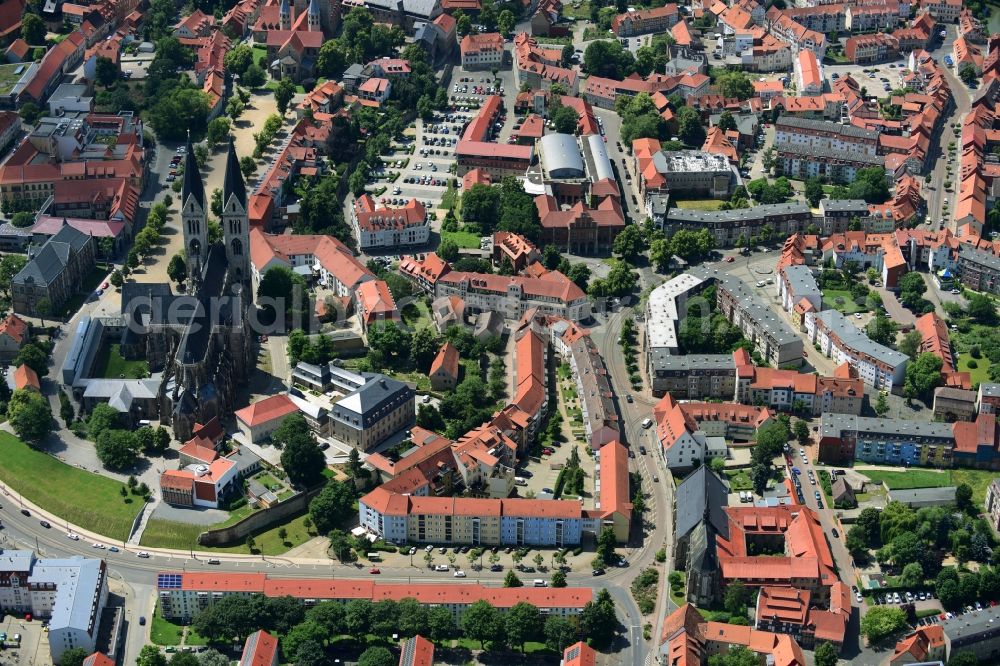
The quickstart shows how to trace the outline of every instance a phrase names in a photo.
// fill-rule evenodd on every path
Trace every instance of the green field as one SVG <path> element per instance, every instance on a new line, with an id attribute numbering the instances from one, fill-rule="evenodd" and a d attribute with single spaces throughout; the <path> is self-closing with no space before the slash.
<path id="1" fill-rule="evenodd" d="M 987 490 L 993 478 L 996 478 L 997 474 L 991 471 L 970 469 L 954 469 L 950 471 L 953 485 L 958 485 L 964 483 L 970 486 L 973 491 L 973 503 L 975 506 L 982 507 L 985 501 Z"/>
<path id="2" fill-rule="evenodd" d="M 989 359 L 984 357 L 978 359 L 972 359 L 971 355 L 964 353 L 958 361 L 958 371 L 962 372 L 966 371 L 970 373 L 971 381 L 973 385 L 980 383 L 989 381 L 989 370 L 991 363 Z M 977 368 L 969 368 L 968 364 L 970 360 L 975 360 Z"/>
<path id="3" fill-rule="evenodd" d="M 459 248 L 480 249 L 480 236 L 476 234 L 464 231 L 457 231 L 453 232 L 447 231 L 441 231 L 441 241 L 450 240 L 456 243 Z"/>
<path id="4" fill-rule="evenodd" d="M 15 64 L 6 64 L 0 65 L 0 94 L 7 95 L 24 73 L 24 69 L 29 65 L 23 64 L 13 63 Z M 15 74 L 19 68 L 22 70 L 20 74 Z"/>
<path id="5" fill-rule="evenodd" d="M 134 519 L 141 507 L 140 501 L 133 496 L 128 503 L 120 494 L 123 483 L 64 464 L 52 456 L 31 448 L 11 434 L 0 431 L 0 480 L 29 501 L 63 520 L 117 540 L 127 539 Z"/>
<path id="6" fill-rule="evenodd" d="M 719 210 L 724 201 L 720 200 L 679 200 L 674 203 L 677 208 L 693 210 L 708 211 L 715 211 Z"/>
<path id="7" fill-rule="evenodd" d="M 413 330 L 433 325 L 433 320 L 429 309 L 423 300 L 418 300 L 406 305 L 401 312 L 401 316 L 404 323 Z"/>
<path id="8" fill-rule="evenodd" d="M 92 377 L 117 379 L 117 378 L 140 379 L 150 376 L 148 364 L 145 360 L 127 360 L 120 354 L 120 344 L 106 343 L 101 345 L 94 360 L 92 373 Z"/>
<path id="9" fill-rule="evenodd" d="M 182 644 L 182 639 L 184 635 L 185 627 L 163 618 L 159 603 L 151 620 L 150 631 L 150 640 L 153 644 L 161 646 L 178 646 Z M 187 627 L 187 634 L 183 641 L 186 646 L 200 646 L 207 645 L 207 640 L 200 636 L 191 627 Z"/>
<path id="10" fill-rule="evenodd" d="M 251 554 L 245 543 L 224 547 L 207 547 L 198 545 L 197 538 L 200 533 L 209 529 L 222 527 L 237 521 L 232 518 L 212 526 L 194 525 L 150 518 L 139 543 L 143 546 L 154 548 L 189 549 L 193 548 L 209 552 L 237 553 Z M 255 542 L 254 553 L 273 556 L 282 554 L 288 550 L 309 540 L 314 535 L 307 532 L 303 524 L 307 514 L 303 513 L 290 521 L 254 535 Z M 287 531 L 286 541 L 282 542 L 278 536 L 278 532 L 283 526 Z"/>
<path id="11" fill-rule="evenodd" d="M 855 302 L 850 292 L 830 289 L 826 289 L 823 293 L 823 298 L 824 308 L 831 309 L 837 309 L 843 314 L 853 314 L 857 312 L 867 312 L 868 310 L 865 306 L 859 305 Z M 842 298 L 844 303 L 837 303 L 836 298 Z"/>
<path id="12" fill-rule="evenodd" d="M 741 470 L 731 471 L 727 470 L 725 473 L 730 484 L 730 491 L 745 491 L 754 489 L 750 476 L 746 470 Z"/>
<path id="13" fill-rule="evenodd" d="M 951 485 L 952 476 L 950 471 L 936 471 L 910 468 L 905 471 L 890 471 L 857 469 L 857 471 L 877 483 L 884 482 L 890 490 L 943 487 Z"/>

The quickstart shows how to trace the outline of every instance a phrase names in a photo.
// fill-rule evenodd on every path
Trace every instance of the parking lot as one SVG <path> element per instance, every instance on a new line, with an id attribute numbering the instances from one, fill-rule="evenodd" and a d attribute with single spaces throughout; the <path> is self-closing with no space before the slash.
<path id="1" fill-rule="evenodd" d="M 825 65 L 823 69 L 831 87 L 839 78 L 849 74 L 862 86 L 866 88 L 870 96 L 883 96 L 892 90 L 903 87 L 901 80 L 903 75 L 907 71 L 905 58 L 900 60 L 872 65 L 861 65 L 859 71 L 859 66 L 851 64 L 837 65 Z"/>
<path id="2" fill-rule="evenodd" d="M 11 615 L 3 616 L 3 621 L 0 625 L 0 631 L 6 636 L 5 647 L 0 653 L 0 664 L 5 665 L 33 664 L 35 666 L 49 666 L 53 663 L 50 654 L 47 629 L 43 626 L 43 622 L 38 620 L 28 621 Z M 19 637 L 19 641 L 15 641 L 15 635 Z"/>
<path id="3" fill-rule="evenodd" d="M 586 506 L 592 506 L 595 475 L 595 460 L 586 443 L 570 441 L 563 443 L 554 442 L 551 454 L 543 453 L 539 462 L 531 461 L 526 467 L 527 475 L 524 470 L 518 470 L 517 475 L 526 479 L 526 485 L 517 487 L 518 494 L 522 497 L 532 491 L 536 497 L 550 497 L 555 488 L 557 479 L 560 471 L 565 465 L 574 447 L 576 446 L 580 461 L 580 466 L 586 476 L 584 487 L 584 502 Z"/>

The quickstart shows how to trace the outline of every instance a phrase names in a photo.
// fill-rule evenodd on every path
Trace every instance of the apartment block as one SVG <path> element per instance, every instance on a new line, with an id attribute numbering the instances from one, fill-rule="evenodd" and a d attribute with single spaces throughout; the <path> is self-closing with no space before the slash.
<path id="1" fill-rule="evenodd" d="M 867 384 L 877 389 L 890 391 L 901 386 L 905 376 L 905 372 L 909 359 L 906 355 L 874 342 L 836 310 L 826 310 L 821 312 L 809 313 L 805 317 L 807 335 L 811 343 L 819 346 L 821 353 L 836 360 L 838 364 L 847 363 L 857 371 L 859 377 Z"/>
<path id="2" fill-rule="evenodd" d="M 678 21 L 678 6 L 672 3 L 659 8 L 629 11 L 615 16 L 612 20 L 611 30 L 620 38 L 631 37 L 643 34 L 665 32 L 675 25 Z"/>
<path id="3" fill-rule="evenodd" d="M 958 248 L 958 276 L 962 284 L 974 290 L 996 294 L 1000 294 L 1000 258 L 992 253 L 963 244 Z"/>
<path id="4" fill-rule="evenodd" d="M 457 622 L 474 601 L 485 600 L 503 613 L 522 600 L 541 609 L 543 614 L 565 617 L 578 615 L 594 595 L 592 588 L 495 588 L 472 583 L 446 583 L 382 584 L 371 580 L 320 578 L 280 578 L 261 573 L 230 573 L 161 572 L 157 574 L 157 598 L 164 617 L 170 620 L 187 622 L 199 612 L 230 595 L 261 595 L 272 598 L 290 595 L 309 607 L 325 601 L 345 603 L 355 599 L 374 601 L 385 599 L 400 600 L 409 597 L 426 606 L 443 607 L 450 611 Z"/>
<path id="5" fill-rule="evenodd" d="M 504 58 L 504 39 L 499 33 L 486 33 L 484 34 L 469 34 L 462 39 L 460 45 L 462 68 L 467 71 L 499 69 L 502 67 Z"/>
<path id="6" fill-rule="evenodd" d="M 899 419 L 886 419 L 829 413 L 823 415 L 819 433 L 819 459 L 829 464 L 856 460 L 876 464 L 888 464 L 947 468 L 952 466 L 955 439 L 952 425 L 944 423 L 930 423 Z"/>

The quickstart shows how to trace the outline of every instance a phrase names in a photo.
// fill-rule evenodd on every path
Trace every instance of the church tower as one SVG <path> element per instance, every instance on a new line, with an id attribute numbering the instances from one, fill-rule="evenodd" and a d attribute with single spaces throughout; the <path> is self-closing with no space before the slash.
<path id="1" fill-rule="evenodd" d="M 308 31 L 313 32 L 322 32 L 321 21 L 321 12 L 317 0 L 310 0 L 308 9 L 307 24 Z"/>
<path id="2" fill-rule="evenodd" d="M 249 258 L 249 230 L 247 196 L 245 185 L 232 138 L 230 140 L 224 178 L 222 223 L 228 266 L 234 281 L 245 282 L 250 278 Z"/>
<path id="3" fill-rule="evenodd" d="M 279 9 L 279 22 L 281 30 L 291 30 L 292 18 L 290 6 L 288 0 L 282 0 Z"/>
<path id="4" fill-rule="evenodd" d="M 181 201 L 182 203 L 181 214 L 189 282 L 194 283 L 200 280 L 207 258 L 208 252 L 206 203 L 203 184 L 189 134 L 186 149 Z"/>

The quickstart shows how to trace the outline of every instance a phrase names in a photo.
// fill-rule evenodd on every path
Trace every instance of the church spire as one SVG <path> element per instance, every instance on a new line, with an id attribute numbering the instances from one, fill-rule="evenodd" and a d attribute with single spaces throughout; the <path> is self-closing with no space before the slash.
<path id="1" fill-rule="evenodd" d="M 188 201 L 189 196 L 194 196 L 196 202 L 203 210 L 205 201 L 204 194 L 204 189 L 199 169 L 195 157 L 190 135 L 190 131 L 188 131 L 185 156 L 184 177 L 182 191 L 182 206 Z"/>
<path id="2" fill-rule="evenodd" d="M 235 195 L 243 210 L 247 210 L 247 197 L 245 184 L 237 155 L 235 149 L 233 138 L 230 137 L 224 180 L 223 195 L 223 205 L 229 204 L 230 197 Z"/>

